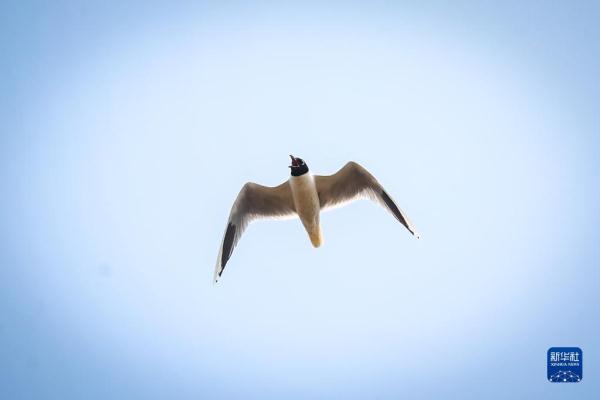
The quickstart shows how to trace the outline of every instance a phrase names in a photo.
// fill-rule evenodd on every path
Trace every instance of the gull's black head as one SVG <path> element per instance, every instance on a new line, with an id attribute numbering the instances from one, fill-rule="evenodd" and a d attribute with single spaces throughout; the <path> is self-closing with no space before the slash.
<path id="1" fill-rule="evenodd" d="M 295 157 L 291 155 L 290 154 L 292 166 L 291 164 L 289 167 L 291 170 L 291 175 L 294 176 L 300 176 L 308 172 L 309 170 L 307 164 L 300 158 Z"/>

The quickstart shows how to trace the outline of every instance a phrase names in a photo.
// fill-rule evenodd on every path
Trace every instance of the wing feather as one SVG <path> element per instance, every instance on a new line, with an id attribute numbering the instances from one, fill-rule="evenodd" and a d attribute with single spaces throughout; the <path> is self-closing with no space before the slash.
<path id="1" fill-rule="evenodd" d="M 266 218 L 285 218 L 294 217 L 296 213 L 289 182 L 287 182 L 275 187 L 269 187 L 250 182 L 244 185 L 240 191 L 232 207 L 217 259 L 214 274 L 214 282 L 218 281 L 234 249 L 248 225 L 255 220 Z"/>
<path id="2" fill-rule="evenodd" d="M 419 238 L 413 225 L 406 215 L 397 205 L 376 179 L 364 168 L 355 162 L 351 161 L 333 175 L 325 176 L 315 175 L 315 181 L 322 210 L 340 206 L 358 199 L 367 198 L 376 202 L 387 210 L 414 235 Z"/>

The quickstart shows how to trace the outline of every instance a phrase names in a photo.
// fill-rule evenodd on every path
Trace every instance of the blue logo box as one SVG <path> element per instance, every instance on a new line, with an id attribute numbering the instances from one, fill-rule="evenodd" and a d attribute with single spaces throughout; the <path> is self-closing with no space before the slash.
<path id="1" fill-rule="evenodd" d="M 582 368 L 583 361 L 582 356 L 582 350 L 577 347 L 551 347 L 547 353 L 547 379 L 551 382 L 561 383 L 574 382 L 579 382 L 583 379 Z"/>

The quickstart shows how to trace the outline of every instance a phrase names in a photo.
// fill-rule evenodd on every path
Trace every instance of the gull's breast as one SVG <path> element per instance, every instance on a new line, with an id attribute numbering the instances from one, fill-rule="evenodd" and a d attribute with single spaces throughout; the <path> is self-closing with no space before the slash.
<path id="1" fill-rule="evenodd" d="M 301 221 L 308 233 L 312 243 L 315 247 L 319 247 L 322 241 L 321 237 L 319 221 L 319 215 L 320 207 L 318 195 L 313 176 L 309 173 L 296 177 L 291 177 L 290 182 L 296 211 Z"/>

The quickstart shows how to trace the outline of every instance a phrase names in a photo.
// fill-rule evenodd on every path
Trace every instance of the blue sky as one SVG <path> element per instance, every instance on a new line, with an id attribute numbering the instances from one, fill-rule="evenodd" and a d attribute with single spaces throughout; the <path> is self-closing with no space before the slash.
<path id="1" fill-rule="evenodd" d="M 598 396 L 599 295 L 599 88 L 600 52 L 597 2 L 456 2 L 344 4 L 223 4 L 136 2 L 24 2 L 3 2 L 0 27 L 1 183 L 0 320 L 1 398 L 402 398 L 593 398 Z M 325 246 L 313 249 L 299 221 L 257 222 L 249 227 L 218 285 L 212 285 L 212 271 L 231 204 L 247 180 L 273 186 L 288 178 L 289 153 L 303 157 L 315 174 L 331 174 L 349 160 L 360 162 L 376 176 L 423 234 L 418 242 L 386 212 L 365 200 L 321 215 Z M 548 347 L 577 346 L 584 350 L 584 380 L 577 384 L 551 384 L 546 381 L 545 358 Z"/>

